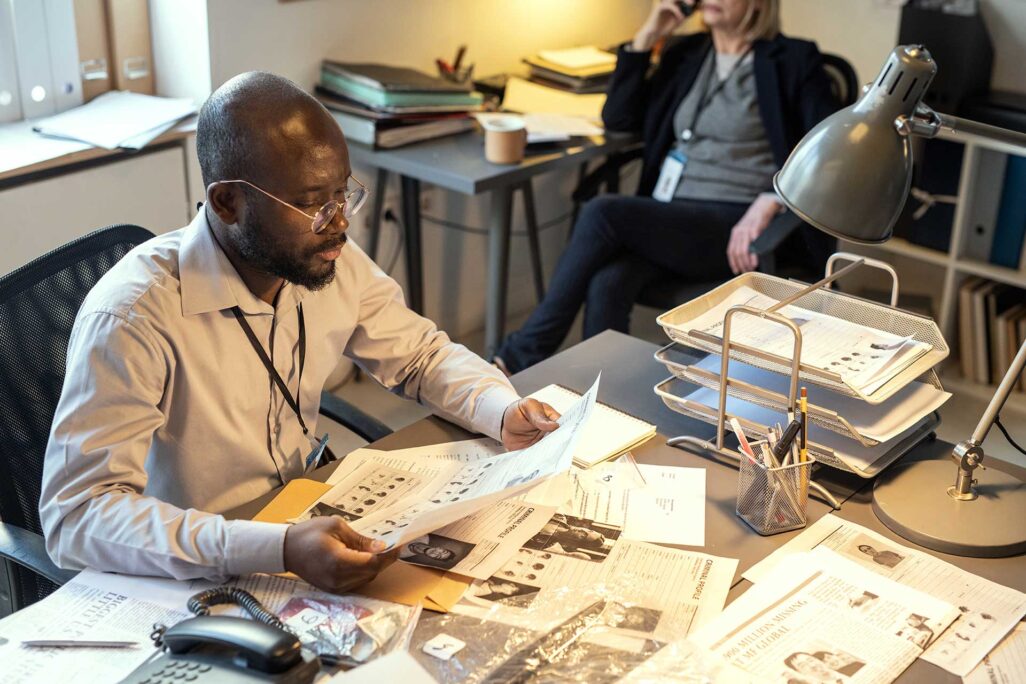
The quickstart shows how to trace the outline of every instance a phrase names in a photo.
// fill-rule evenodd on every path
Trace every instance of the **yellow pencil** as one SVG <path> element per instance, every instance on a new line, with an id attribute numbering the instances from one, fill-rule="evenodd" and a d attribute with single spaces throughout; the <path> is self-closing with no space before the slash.
<path id="1" fill-rule="evenodd" d="M 807 397 L 807 390 L 802 386 L 800 394 L 800 413 L 801 421 L 800 444 L 800 462 L 807 462 L 807 432 L 808 420 Z"/>

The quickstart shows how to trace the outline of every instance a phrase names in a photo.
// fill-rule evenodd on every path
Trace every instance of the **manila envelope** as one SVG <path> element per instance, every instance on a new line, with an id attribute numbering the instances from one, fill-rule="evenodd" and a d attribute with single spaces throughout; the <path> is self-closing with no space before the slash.
<path id="1" fill-rule="evenodd" d="M 371 582 L 359 588 L 356 592 L 369 597 L 410 605 L 421 603 L 428 609 L 439 612 L 448 612 L 461 597 L 471 582 L 455 574 L 396 561 Z M 252 519 L 262 522 L 282 523 L 300 514 L 331 488 L 328 484 L 307 479 L 300 478 L 291 481 Z"/>

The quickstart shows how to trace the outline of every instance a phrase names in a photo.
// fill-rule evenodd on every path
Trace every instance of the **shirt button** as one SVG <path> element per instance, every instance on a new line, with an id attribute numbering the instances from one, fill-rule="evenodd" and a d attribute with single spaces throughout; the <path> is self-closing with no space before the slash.
<path id="1" fill-rule="evenodd" d="M 273 431 L 275 436 L 279 436 L 281 431 L 281 425 L 277 423 L 274 427 Z"/>
<path id="2" fill-rule="evenodd" d="M 693 136 L 693 132 L 689 129 L 685 129 L 681 134 L 681 139 L 684 141 L 690 141 Z"/>

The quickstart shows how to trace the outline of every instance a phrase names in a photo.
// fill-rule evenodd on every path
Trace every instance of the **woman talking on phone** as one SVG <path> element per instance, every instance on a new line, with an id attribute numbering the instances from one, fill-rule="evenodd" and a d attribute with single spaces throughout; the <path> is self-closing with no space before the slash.
<path id="1" fill-rule="evenodd" d="M 783 209 L 772 191 L 772 177 L 804 134 L 838 107 L 815 43 L 786 37 L 779 33 L 779 0 L 703 0 L 697 8 L 708 31 L 681 36 L 665 48 L 654 71 L 650 70 L 653 45 L 672 34 L 685 19 L 684 9 L 695 9 L 694 0 L 660 1 L 629 43 L 621 45 L 602 115 L 607 130 L 639 132 L 645 146 L 637 196 L 599 196 L 584 206 L 569 244 L 561 257 L 545 297 L 521 329 L 507 337 L 494 359 L 507 372 L 517 372 L 551 355 L 564 340 L 581 305 L 585 305 L 584 338 L 610 328 L 627 333 L 631 308 L 641 290 L 655 280 L 674 277 L 703 283 L 756 269 L 759 263 L 748 247 Z M 784 242 L 790 258 L 821 265 L 832 250 L 832 239 L 806 226 Z"/>

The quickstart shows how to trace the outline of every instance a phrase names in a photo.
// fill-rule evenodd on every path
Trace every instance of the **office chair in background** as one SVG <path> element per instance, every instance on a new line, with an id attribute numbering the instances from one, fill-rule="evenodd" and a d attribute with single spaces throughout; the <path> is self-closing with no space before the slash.
<path id="1" fill-rule="evenodd" d="M 804 223 L 796 216 L 789 212 L 779 216 L 751 245 L 751 251 L 759 257 L 759 271 L 787 278 L 794 278 L 811 283 L 821 277 L 823 265 L 786 264 L 778 261 L 778 250 Z M 639 147 L 613 155 L 591 172 L 583 173 L 580 181 L 572 196 L 574 204 L 574 222 L 581 205 L 599 194 L 604 189 L 609 193 L 618 193 L 621 169 L 624 165 L 641 157 L 643 148 Z M 651 283 L 640 293 L 637 303 L 662 310 L 668 310 L 703 294 L 720 285 L 722 281 L 692 282 L 675 278 L 668 278 Z M 848 61 L 838 55 L 823 54 L 824 68 L 831 81 L 832 89 L 841 107 L 849 106 L 857 100 L 860 90 L 856 73 Z"/>
<path id="2" fill-rule="evenodd" d="M 0 424 L 0 558 L 5 559 L 8 587 L 0 587 L 0 595 L 8 593 L 14 611 L 45 597 L 76 574 L 56 567 L 46 552 L 38 513 L 44 455 L 54 414 L 64 381 L 67 349 L 74 320 L 84 298 L 97 281 L 131 249 L 153 237 L 152 233 L 135 225 L 114 225 L 85 235 L 0 278 Z M 338 422 L 370 443 L 392 432 L 387 426 L 333 395 L 322 393 L 321 414 Z"/>

